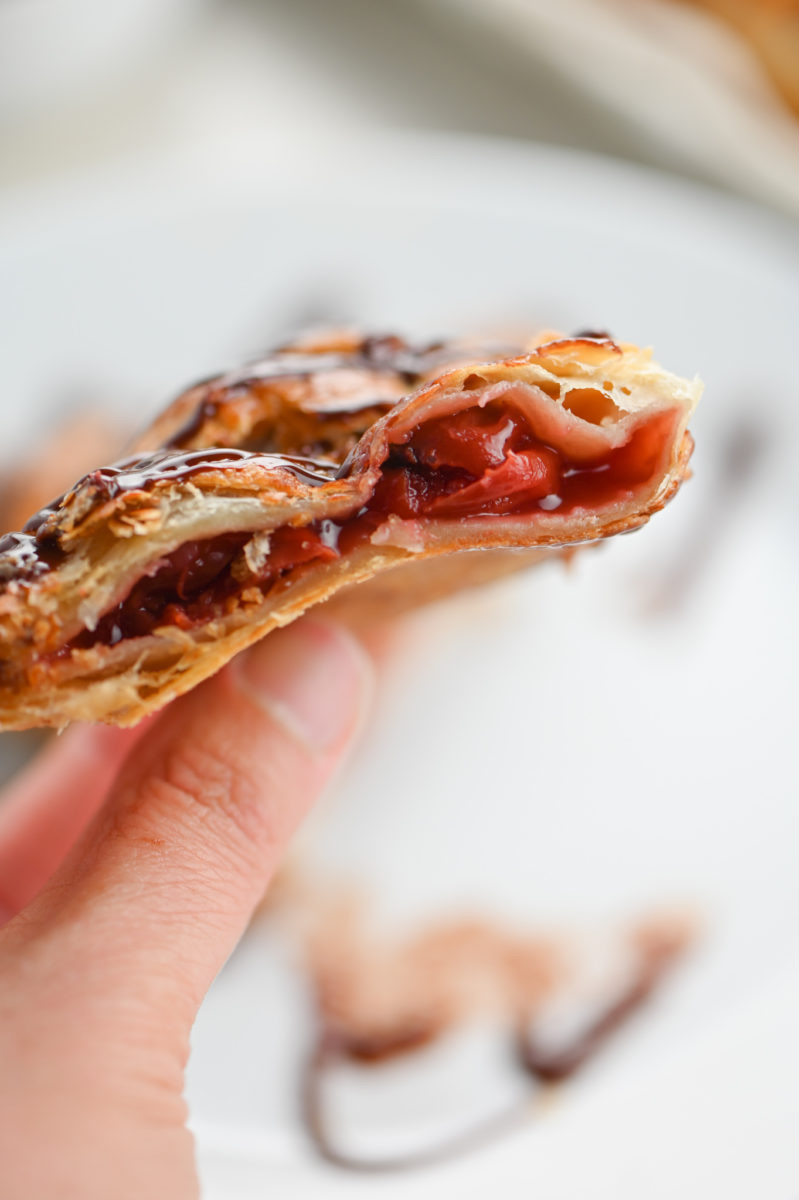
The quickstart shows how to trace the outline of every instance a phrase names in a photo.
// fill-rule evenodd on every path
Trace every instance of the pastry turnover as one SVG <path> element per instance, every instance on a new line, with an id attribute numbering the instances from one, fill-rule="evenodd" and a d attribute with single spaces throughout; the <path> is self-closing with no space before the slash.
<path id="1" fill-rule="evenodd" d="M 417 599 L 510 570 L 553 548 L 566 548 L 637 528 L 672 497 L 685 476 L 692 445 L 686 426 L 702 386 L 671 375 L 652 362 L 648 353 L 595 335 L 555 338 L 516 349 L 444 343 L 415 350 L 399 339 L 332 335 L 282 348 L 240 372 L 204 382 L 179 397 L 149 429 L 130 458 L 90 473 L 16 533 L 0 538 L 0 729 L 94 720 L 129 726 L 214 672 L 243 647 L 356 583 L 385 607 L 395 595 Z"/>

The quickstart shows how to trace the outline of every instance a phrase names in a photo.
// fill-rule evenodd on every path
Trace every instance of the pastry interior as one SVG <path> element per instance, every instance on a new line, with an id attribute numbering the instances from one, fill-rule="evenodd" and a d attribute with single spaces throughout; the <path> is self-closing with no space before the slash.
<path id="1" fill-rule="evenodd" d="M 581 462 L 536 436 L 522 412 L 510 405 L 496 402 L 421 423 L 391 447 L 371 495 L 349 515 L 297 525 L 286 522 L 259 539 L 255 549 L 251 530 L 227 532 L 202 540 L 188 540 L 160 559 L 156 568 L 143 575 L 120 601 L 103 614 L 95 627 L 81 632 L 70 644 L 82 647 L 148 635 L 168 624 L 185 630 L 228 614 L 249 588 L 266 595 L 282 579 L 311 564 L 327 563 L 364 545 L 392 516 L 402 521 L 472 518 L 488 521 L 497 516 L 530 516 L 540 512 L 565 516 L 586 507 L 595 512 L 632 500 L 639 489 L 646 488 L 659 468 L 674 425 L 675 413 L 667 411 L 638 426 L 624 444 Z M 160 464 L 166 469 L 179 463 L 182 479 L 200 470 L 207 459 L 199 454 L 193 463 L 179 455 Z M 598 414 L 605 398 L 589 391 L 573 400 Z M 322 463 L 307 464 L 324 482 L 330 477 Z"/>

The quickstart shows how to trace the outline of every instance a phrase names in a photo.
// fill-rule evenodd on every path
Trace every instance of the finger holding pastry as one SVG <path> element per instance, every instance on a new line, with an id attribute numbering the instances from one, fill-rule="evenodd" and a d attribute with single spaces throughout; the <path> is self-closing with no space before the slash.
<path id="1" fill-rule="evenodd" d="M 106 785 L 107 799 L 60 863 L 44 880 L 31 900 L 21 890 L 8 901 L 22 910 L 0 930 L 0 1137 L 4 1200 L 54 1195 L 123 1200 L 149 1195 L 181 1200 L 198 1195 L 194 1150 L 182 1094 L 189 1035 L 200 1000 L 243 931 L 294 831 L 352 741 L 369 699 L 371 669 L 366 656 L 351 636 L 329 623 L 308 620 L 278 634 L 168 710 L 145 730 L 120 764 L 125 736 L 114 731 L 94 758 L 98 776 L 75 775 L 87 748 L 68 740 L 51 744 L 48 761 L 19 779 L 11 805 L 18 810 L 26 796 L 39 809 L 42 786 L 48 782 L 62 808 L 80 782 L 87 789 L 84 811 L 95 803 L 95 785 Z M 0 873 L 10 856 L 25 853 L 32 863 L 41 821 L 23 830 L 19 821 L 0 825 Z"/>

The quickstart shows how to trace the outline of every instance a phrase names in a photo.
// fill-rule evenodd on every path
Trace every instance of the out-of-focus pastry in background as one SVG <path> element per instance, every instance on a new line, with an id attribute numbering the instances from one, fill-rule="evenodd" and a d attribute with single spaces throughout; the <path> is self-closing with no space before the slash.
<path id="1" fill-rule="evenodd" d="M 746 38 L 761 60 L 770 77 L 789 104 L 799 113 L 799 0 L 684 0 L 717 14 L 732 23 Z"/>
<path id="2" fill-rule="evenodd" d="M 535 115 L 553 109 L 559 113 L 574 95 L 591 101 L 579 108 L 577 143 L 597 149 L 605 121 L 619 139 L 612 150 L 718 184 L 797 216 L 799 205 L 799 0 L 557 0 L 425 0 L 425 7 L 463 30 L 475 52 L 486 54 L 490 45 L 521 67 L 526 80 L 525 110 Z M 558 72 L 564 104 L 552 90 L 552 71 L 543 76 L 540 65 Z"/>

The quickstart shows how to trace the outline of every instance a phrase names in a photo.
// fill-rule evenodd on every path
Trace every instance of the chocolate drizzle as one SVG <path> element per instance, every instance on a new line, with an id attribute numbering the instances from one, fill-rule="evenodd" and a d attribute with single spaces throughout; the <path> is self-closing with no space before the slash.
<path id="1" fill-rule="evenodd" d="M 591 329 L 580 329 L 572 335 L 573 339 L 604 341 L 612 341 L 610 333 L 606 331 Z"/>
<path id="2" fill-rule="evenodd" d="M 306 1065 L 301 1084 L 301 1109 L 306 1130 L 317 1153 L 330 1165 L 353 1172 L 382 1174 L 406 1171 L 435 1165 L 474 1151 L 521 1124 L 530 1111 L 528 1098 L 494 1114 L 436 1145 L 411 1154 L 370 1158 L 354 1155 L 340 1148 L 335 1139 L 322 1093 L 325 1075 L 338 1065 L 354 1058 L 351 1048 L 331 1031 L 323 1030 Z"/>
<path id="3" fill-rule="evenodd" d="M 36 538 L 33 533 L 13 532 L 0 537 L 0 582 L 4 583 L 21 578 L 29 579 L 38 577 L 50 569 L 58 555 L 57 549 L 53 547 L 48 551 Z"/>
<path id="4" fill-rule="evenodd" d="M 109 467 L 102 468 L 85 477 L 78 486 L 91 483 L 106 499 L 114 499 L 126 492 L 150 489 L 160 482 L 182 482 L 204 471 L 252 466 L 286 470 L 303 483 L 313 486 L 324 484 L 335 477 L 336 466 L 319 460 L 283 455 L 273 455 L 229 448 L 213 448 L 185 452 L 168 450 L 145 456 L 133 456 Z"/>
<path id="5" fill-rule="evenodd" d="M 248 387 L 263 381 L 292 376 L 309 376 L 314 374 L 346 370 L 378 371 L 397 376 L 405 383 L 412 385 L 429 372 L 452 356 L 454 347 L 442 341 L 430 343 L 420 347 L 413 347 L 400 337 L 392 335 L 367 337 L 346 350 L 337 349 L 319 352 L 309 352 L 290 346 L 280 348 L 253 362 L 210 381 L 221 388 Z"/>
<path id="6" fill-rule="evenodd" d="M 562 1082 L 584 1067 L 647 1001 L 690 939 L 689 929 L 681 923 L 654 923 L 640 928 L 634 938 L 637 964 L 631 978 L 591 1017 L 583 1029 L 565 1045 L 554 1047 L 533 1020 L 511 1019 L 508 1032 L 513 1049 L 512 1064 L 535 1084 L 527 1095 L 467 1129 L 415 1153 L 370 1158 L 340 1147 L 324 1090 L 329 1073 L 345 1063 L 359 1063 L 372 1070 L 380 1062 L 428 1045 L 447 1027 L 421 1023 L 408 1028 L 385 1029 L 381 1035 L 363 1037 L 357 1029 L 343 1030 L 325 1012 L 324 1001 L 320 1010 L 321 1028 L 303 1073 L 301 1093 L 303 1122 L 318 1154 L 333 1166 L 361 1173 L 382 1173 L 414 1169 L 439 1163 L 475 1149 L 522 1124 L 529 1115 L 536 1091 Z"/>
<path id="7" fill-rule="evenodd" d="M 265 386 L 315 377 L 327 381 L 328 397 L 321 411 L 300 406 L 299 412 L 307 423 L 354 420 L 358 413 L 374 410 L 369 423 L 388 410 L 403 394 L 417 385 L 425 375 L 448 356 L 446 344 L 441 342 L 414 349 L 398 336 L 378 336 L 366 338 L 346 348 L 331 348 L 315 352 L 291 346 L 279 348 L 264 357 L 241 368 L 204 381 L 194 408 L 185 422 L 168 438 L 169 448 L 185 448 L 217 419 L 224 408 Z M 343 376 L 349 385 L 340 399 L 341 382 L 337 388 L 333 382 L 335 375 Z M 363 385 L 352 387 L 352 376 L 363 374 Z"/>
<path id="8" fill-rule="evenodd" d="M 666 962 L 651 963 L 643 961 L 639 974 L 624 991 L 599 1014 L 580 1035 L 564 1047 L 553 1050 L 537 1039 L 533 1030 L 527 1029 L 518 1032 L 517 1051 L 520 1063 L 527 1072 L 542 1083 L 557 1083 L 571 1077 L 602 1049 L 605 1043 L 649 998 L 663 971 Z"/>

